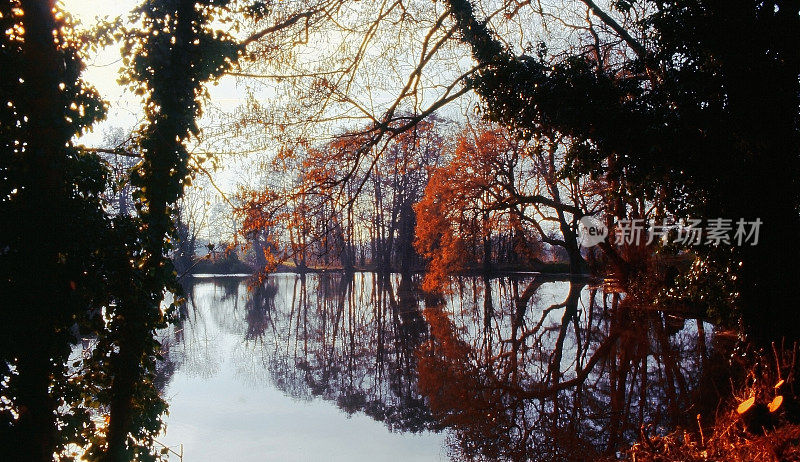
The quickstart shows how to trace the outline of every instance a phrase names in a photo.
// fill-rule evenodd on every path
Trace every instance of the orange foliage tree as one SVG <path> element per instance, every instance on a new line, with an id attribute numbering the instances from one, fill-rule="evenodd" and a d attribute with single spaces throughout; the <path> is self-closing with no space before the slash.
<path id="1" fill-rule="evenodd" d="M 345 132 L 322 145 L 312 147 L 306 141 L 283 147 L 269 166 L 275 174 L 259 189 L 242 191 L 239 197 L 241 205 L 239 212 L 243 220 L 242 234 L 254 249 L 258 266 L 270 271 L 280 263 L 292 259 L 298 270 L 305 270 L 311 266 L 352 270 L 357 266 L 370 267 L 379 271 L 410 271 L 419 259 L 413 252 L 414 221 L 413 204 L 419 200 L 431 169 L 442 150 L 443 139 L 436 130 L 436 120 L 420 122 L 410 130 L 399 130 L 384 144 L 376 144 L 373 132 L 369 130 Z M 259 244 L 259 240 L 267 240 L 268 244 Z"/>
<path id="2" fill-rule="evenodd" d="M 415 208 L 420 225 L 417 229 L 416 249 L 430 262 L 424 286 L 429 290 L 439 289 L 446 275 L 481 263 L 486 274 L 492 271 L 492 260 L 498 258 L 498 246 L 493 244 L 504 236 L 511 236 L 514 260 L 522 260 L 523 267 L 534 262 L 541 242 L 567 250 L 571 272 L 581 272 L 584 263 L 579 249 L 577 232 L 578 220 L 584 215 L 594 213 L 602 206 L 597 195 L 580 180 L 571 180 L 560 176 L 560 170 L 566 163 L 559 140 L 542 137 L 529 140 L 520 140 L 506 130 L 489 124 L 466 127 L 459 136 L 457 147 L 447 164 L 434 170 L 424 196 Z"/>

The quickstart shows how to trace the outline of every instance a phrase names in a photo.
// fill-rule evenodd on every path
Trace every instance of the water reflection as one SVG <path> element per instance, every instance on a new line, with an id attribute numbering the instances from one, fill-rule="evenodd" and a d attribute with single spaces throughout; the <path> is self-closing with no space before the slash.
<path id="1" fill-rule="evenodd" d="M 165 382 L 174 376 L 207 380 L 221 373 L 220 365 L 230 361 L 235 381 L 258 387 L 273 387 L 298 401 L 319 401 L 351 415 L 363 415 L 394 432 L 427 434 L 444 430 L 452 459 L 584 460 L 610 454 L 637 438 L 644 427 L 650 432 L 686 424 L 684 416 L 697 414 L 691 408 L 692 393 L 708 350 L 704 324 L 629 305 L 619 294 L 607 294 L 585 281 L 561 281 L 540 276 L 487 279 L 454 278 L 448 295 L 424 300 L 414 279 L 359 273 L 354 274 L 275 275 L 249 291 L 245 280 L 226 278 L 196 280 L 187 290 L 187 303 L 181 312 L 181 321 L 165 334 Z M 182 393 L 185 379 L 166 386 L 168 395 Z M 387 460 L 404 454 L 386 453 Z"/>
<path id="2" fill-rule="evenodd" d="M 429 399 L 435 416 L 453 430 L 452 445 L 460 457 L 520 460 L 585 460 L 613 454 L 623 444 L 633 442 L 645 426 L 669 428 L 682 423 L 692 399 L 691 393 L 701 364 L 706 340 L 690 322 L 644 308 L 627 306 L 618 294 L 605 295 L 581 282 L 543 282 L 540 278 L 527 281 L 502 279 L 477 285 L 474 280 L 459 285 L 459 292 L 444 305 L 426 308 L 425 315 L 431 325 L 432 339 L 421 349 L 420 388 Z M 487 307 L 487 300 L 497 300 Z"/>

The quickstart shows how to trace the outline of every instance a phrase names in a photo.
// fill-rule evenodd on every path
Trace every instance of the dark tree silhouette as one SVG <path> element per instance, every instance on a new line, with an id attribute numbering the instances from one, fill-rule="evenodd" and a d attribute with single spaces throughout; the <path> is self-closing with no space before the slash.
<path id="1" fill-rule="evenodd" d="M 49 460 L 69 442 L 79 441 L 81 428 L 89 423 L 85 409 L 76 406 L 82 402 L 80 386 L 68 380 L 72 372 L 66 363 L 80 332 L 89 329 L 102 305 L 108 301 L 103 250 L 112 240 L 111 219 L 104 213 L 101 198 L 106 186 L 107 173 L 99 157 L 78 150 L 70 140 L 105 114 L 105 106 L 95 91 L 80 78 L 83 67 L 70 23 L 51 1 L 0 2 L 0 54 L 2 107 L 0 111 L 0 280 L 3 322 L 0 331 L 0 360 L 3 404 L 0 413 L 0 434 L 3 455 L 37 461 Z"/>
<path id="2" fill-rule="evenodd" d="M 556 132 L 573 137 L 574 170 L 606 174 L 612 181 L 611 197 L 637 196 L 656 200 L 659 206 L 674 214 L 764 221 L 758 246 L 736 248 L 734 261 L 742 261 L 739 289 L 744 320 L 753 338 L 763 341 L 782 336 L 797 338 L 800 313 L 789 291 L 800 276 L 800 242 L 795 237 L 800 221 L 798 210 L 798 109 L 800 102 L 800 52 L 795 45 L 800 39 L 800 6 L 795 2 L 737 2 L 733 5 L 702 1 L 686 3 L 653 1 L 614 2 L 615 13 L 629 20 L 627 29 L 590 0 L 583 2 L 611 33 L 596 37 L 595 54 L 576 49 L 558 57 L 548 57 L 543 44 L 536 56 L 518 55 L 508 49 L 467 0 L 449 0 L 451 15 L 481 68 L 470 83 L 484 101 L 488 117 L 515 128 L 521 133 Z M 604 50 L 620 49 L 621 62 L 606 62 Z M 621 217 L 625 210 L 611 210 Z"/>

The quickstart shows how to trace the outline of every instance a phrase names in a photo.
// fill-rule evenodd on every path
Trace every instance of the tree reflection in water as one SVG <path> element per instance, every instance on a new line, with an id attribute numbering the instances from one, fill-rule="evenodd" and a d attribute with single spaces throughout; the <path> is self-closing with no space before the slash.
<path id="1" fill-rule="evenodd" d="M 168 346 L 165 382 L 176 368 L 204 378 L 216 374 L 223 348 L 231 350 L 238 379 L 254 383 L 269 383 L 296 399 L 324 398 L 350 414 L 360 411 L 396 431 L 416 432 L 446 428 L 455 459 L 580 460 L 608 455 L 637 438 L 643 425 L 665 430 L 684 423 L 707 348 L 703 323 L 688 322 L 640 307 L 628 306 L 623 298 L 582 281 L 560 281 L 539 276 L 531 278 L 453 278 L 449 295 L 423 301 L 417 282 L 409 277 L 337 273 L 333 274 L 275 275 L 248 291 L 245 281 L 228 278 L 200 280 L 187 289 L 187 303 L 180 320 L 163 339 Z M 220 345 L 221 333 L 234 334 L 235 345 Z"/>
<path id="2" fill-rule="evenodd" d="M 629 306 L 616 294 L 606 295 L 581 281 L 548 282 L 535 278 L 531 280 L 501 279 L 476 285 L 474 281 L 459 281 L 457 295 L 442 303 L 432 303 L 424 311 L 431 328 L 433 338 L 420 349 L 419 384 L 437 418 L 454 431 L 450 443 L 460 459 L 561 460 L 586 460 L 612 454 L 624 443 L 635 440 L 645 425 L 669 429 L 680 423 L 691 401 L 691 392 L 702 361 L 705 342 L 696 328 L 684 327 L 683 321 L 652 310 Z M 479 309 L 464 300 L 497 300 L 496 306 Z M 481 319 L 484 313 L 493 313 L 490 319 Z"/>

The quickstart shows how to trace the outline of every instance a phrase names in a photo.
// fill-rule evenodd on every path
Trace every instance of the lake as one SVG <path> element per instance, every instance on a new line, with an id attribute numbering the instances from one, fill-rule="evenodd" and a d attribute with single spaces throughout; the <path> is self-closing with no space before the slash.
<path id="1" fill-rule="evenodd" d="M 170 405 L 166 432 L 158 440 L 183 455 L 185 461 L 342 461 L 375 460 L 442 461 L 472 458 L 519 460 L 578 460 L 611 453 L 637 438 L 643 425 L 658 433 L 692 420 L 701 410 L 692 408 L 704 365 L 714 353 L 711 325 L 626 305 L 625 298 L 584 280 L 560 280 L 538 274 L 494 278 L 454 277 L 445 296 L 424 298 L 416 278 L 358 273 L 351 275 L 329 274 L 276 274 L 250 288 L 248 279 L 235 277 L 198 277 L 186 284 L 186 303 L 179 309 L 179 321 L 161 334 L 166 360 L 159 368 L 159 384 Z"/>

